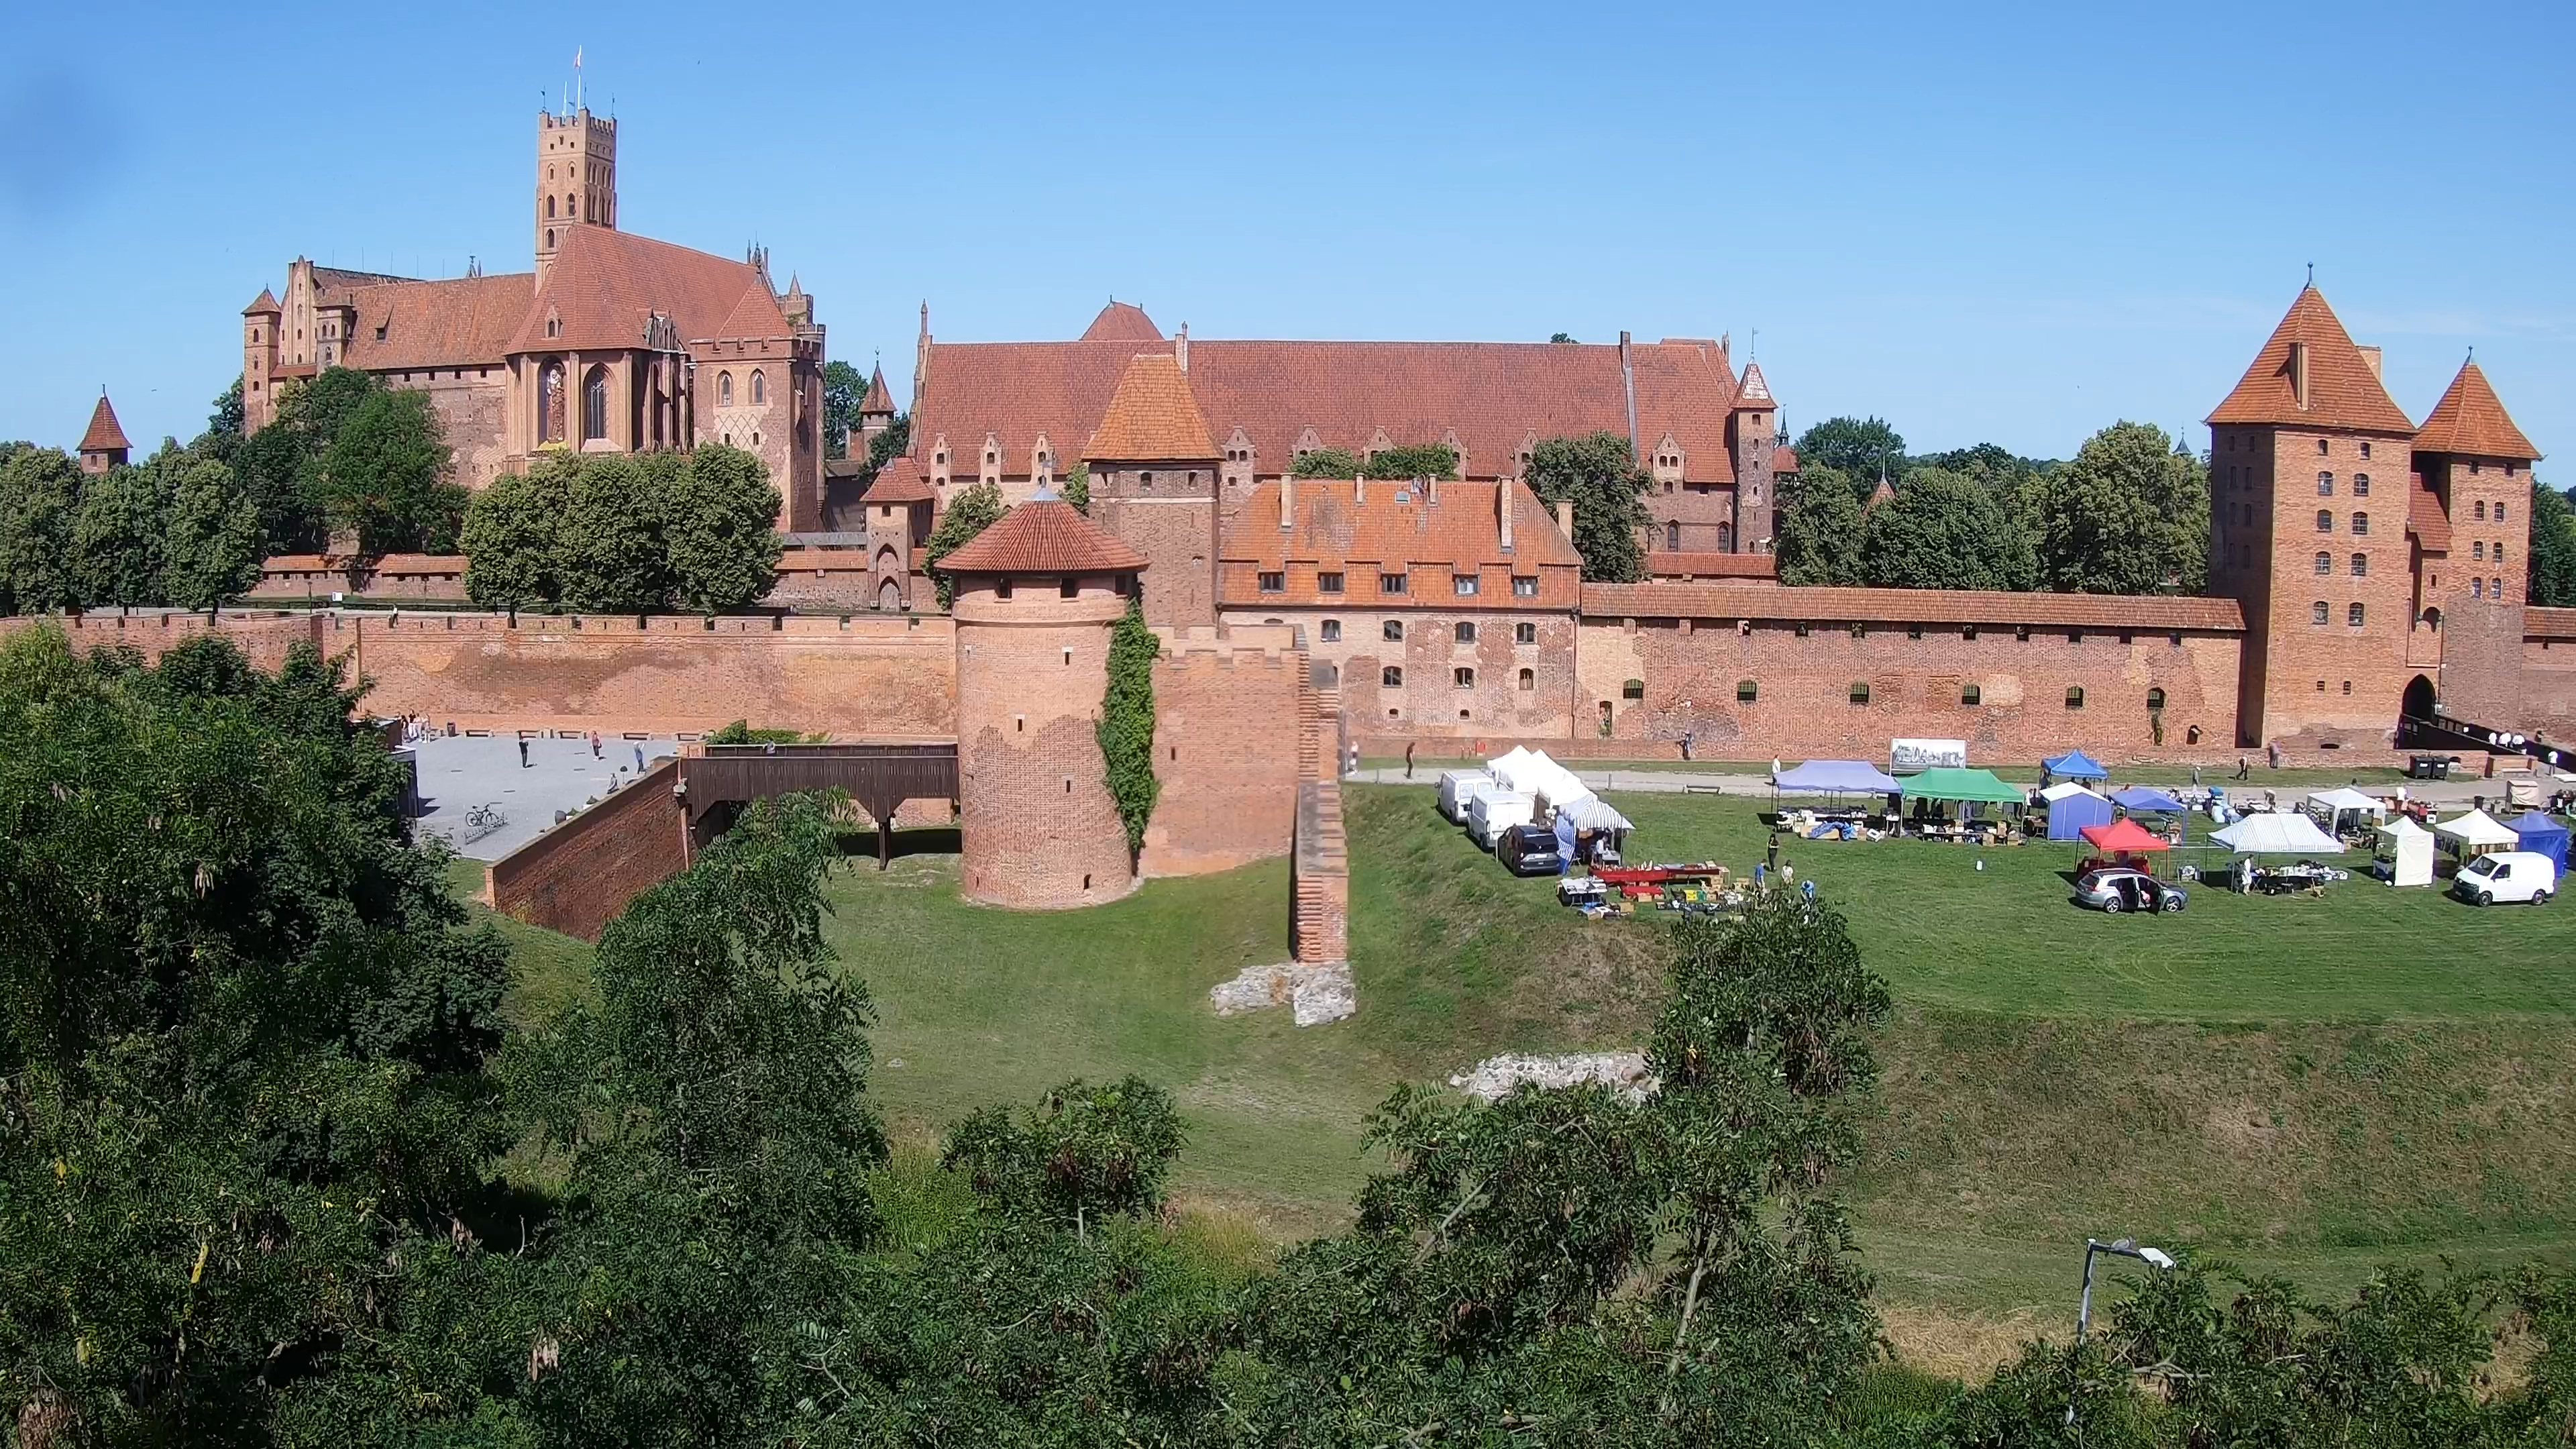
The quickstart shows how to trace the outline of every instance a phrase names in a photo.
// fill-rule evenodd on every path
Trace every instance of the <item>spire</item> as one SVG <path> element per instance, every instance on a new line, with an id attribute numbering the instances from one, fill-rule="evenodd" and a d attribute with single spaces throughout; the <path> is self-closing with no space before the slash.
<path id="1" fill-rule="evenodd" d="M 2389 395 L 2362 349 L 2355 344 L 2321 293 L 2311 286 L 2304 288 L 2238 384 L 2205 421 L 2212 424 L 2268 424 L 2327 430 L 2352 430 L 2411 435 L 2415 427 Z"/>
<path id="2" fill-rule="evenodd" d="M 1765 379 L 1757 363 L 1748 361 L 1733 406 L 1738 411 L 1748 410 L 1759 411 L 1768 410 L 1776 405 Z"/>
<path id="3" fill-rule="evenodd" d="M 863 417 L 871 415 L 891 415 L 895 409 L 884 379 L 881 364 L 874 369 L 867 389 L 859 407 L 859 412 Z"/>
<path id="4" fill-rule="evenodd" d="M 2417 434 L 2413 449 L 2418 453 L 2445 453 L 2530 462 L 2542 456 L 2515 424 L 2475 361 L 2465 362 Z"/>
<path id="5" fill-rule="evenodd" d="M 95 452 L 124 452 L 132 446 L 121 428 L 105 389 L 102 385 L 101 393 L 78 451 L 85 454 Z"/>

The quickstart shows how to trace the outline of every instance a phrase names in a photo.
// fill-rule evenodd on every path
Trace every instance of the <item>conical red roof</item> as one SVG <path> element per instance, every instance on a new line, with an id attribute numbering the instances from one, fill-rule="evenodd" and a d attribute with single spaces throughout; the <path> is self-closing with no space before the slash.
<path id="1" fill-rule="evenodd" d="M 1146 557 L 1124 541 L 1093 524 L 1070 505 L 1053 497 L 1040 497 L 1014 507 L 975 538 L 940 561 L 935 567 L 950 573 L 1120 573 L 1146 568 Z"/>
<path id="2" fill-rule="evenodd" d="M 1185 375 L 1172 353 L 1141 353 L 1130 359 L 1102 420 L 1082 453 L 1085 459 L 1120 460 L 1215 460 L 1219 453 Z"/>
<path id="3" fill-rule="evenodd" d="M 106 396 L 103 392 L 95 407 L 86 432 L 77 449 L 83 453 L 130 449 L 130 445 Z"/>
<path id="4" fill-rule="evenodd" d="M 858 410 L 863 414 L 891 414 L 895 409 L 885 382 L 881 366 L 873 371 L 869 386 Z"/>
<path id="5" fill-rule="evenodd" d="M 270 290 L 264 287 L 262 291 L 243 312 L 244 316 L 259 315 L 282 315 L 282 309 Z"/>
<path id="6" fill-rule="evenodd" d="M 1734 410 L 1768 410 L 1777 406 L 1757 363 L 1748 362 L 1733 405 Z"/>
<path id="7" fill-rule="evenodd" d="M 2514 423 L 2479 367 L 2472 360 L 2465 363 L 2419 431 L 2414 444 L 2415 451 L 2469 455 L 2534 462 L 2542 456 Z"/>
<path id="8" fill-rule="evenodd" d="M 2358 430 L 2411 435 L 2415 426 L 2387 393 L 2378 376 L 2316 287 L 2305 287 L 2237 386 L 2205 421 L 2212 424 L 2264 424 L 2332 430 Z M 2302 398 L 2294 372 L 2294 359 L 2303 348 L 2307 390 Z"/>

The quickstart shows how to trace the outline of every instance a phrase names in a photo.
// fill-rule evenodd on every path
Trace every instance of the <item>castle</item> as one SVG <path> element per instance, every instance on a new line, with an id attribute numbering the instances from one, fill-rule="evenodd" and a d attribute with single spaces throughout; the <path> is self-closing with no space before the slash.
<path id="1" fill-rule="evenodd" d="M 275 418 L 280 386 L 337 365 L 364 370 L 390 386 L 425 391 L 438 413 L 462 483 L 478 488 L 547 447 L 630 452 L 722 441 L 758 454 L 782 493 L 781 531 L 818 528 L 822 495 L 824 330 L 798 284 L 775 292 L 761 249 L 737 261 L 621 231 L 618 224 L 616 122 L 584 110 L 538 115 L 532 197 L 533 271 L 426 280 L 333 268 L 299 257 L 288 266 L 283 296 L 264 288 L 242 313 L 244 430 L 254 433 Z"/>

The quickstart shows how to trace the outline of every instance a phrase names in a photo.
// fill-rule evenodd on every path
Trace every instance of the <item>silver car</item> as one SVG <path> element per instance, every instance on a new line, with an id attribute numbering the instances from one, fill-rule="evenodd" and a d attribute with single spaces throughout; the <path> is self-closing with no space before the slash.
<path id="1" fill-rule="evenodd" d="M 2184 909 L 2188 896 L 2182 888 L 2160 881 L 2142 871 L 2126 868 L 2105 868 L 2088 872 L 2075 883 L 2074 898 L 2078 904 L 2113 914 L 2125 912 L 2178 912 Z"/>

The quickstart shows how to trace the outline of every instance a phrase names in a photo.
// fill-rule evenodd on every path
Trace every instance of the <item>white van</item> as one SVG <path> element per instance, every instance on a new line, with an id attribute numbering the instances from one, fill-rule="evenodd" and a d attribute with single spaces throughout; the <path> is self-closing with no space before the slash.
<path id="1" fill-rule="evenodd" d="M 1474 795 L 1494 784 L 1492 775 L 1486 770 L 1447 770 L 1440 775 L 1438 787 L 1438 804 L 1442 815 L 1453 823 L 1465 824 Z"/>
<path id="2" fill-rule="evenodd" d="M 2479 856 L 2461 868 L 2452 881 L 2452 894 L 2482 907 L 2501 901 L 2546 904 L 2556 884 L 2556 869 L 2550 857 L 2536 852 L 2505 851 Z"/>
<path id="3" fill-rule="evenodd" d="M 1512 826 L 1533 823 L 1534 801 L 1529 794 L 1489 789 L 1475 796 L 1469 809 L 1468 830 L 1479 846 L 1490 852 L 1503 832 Z"/>

